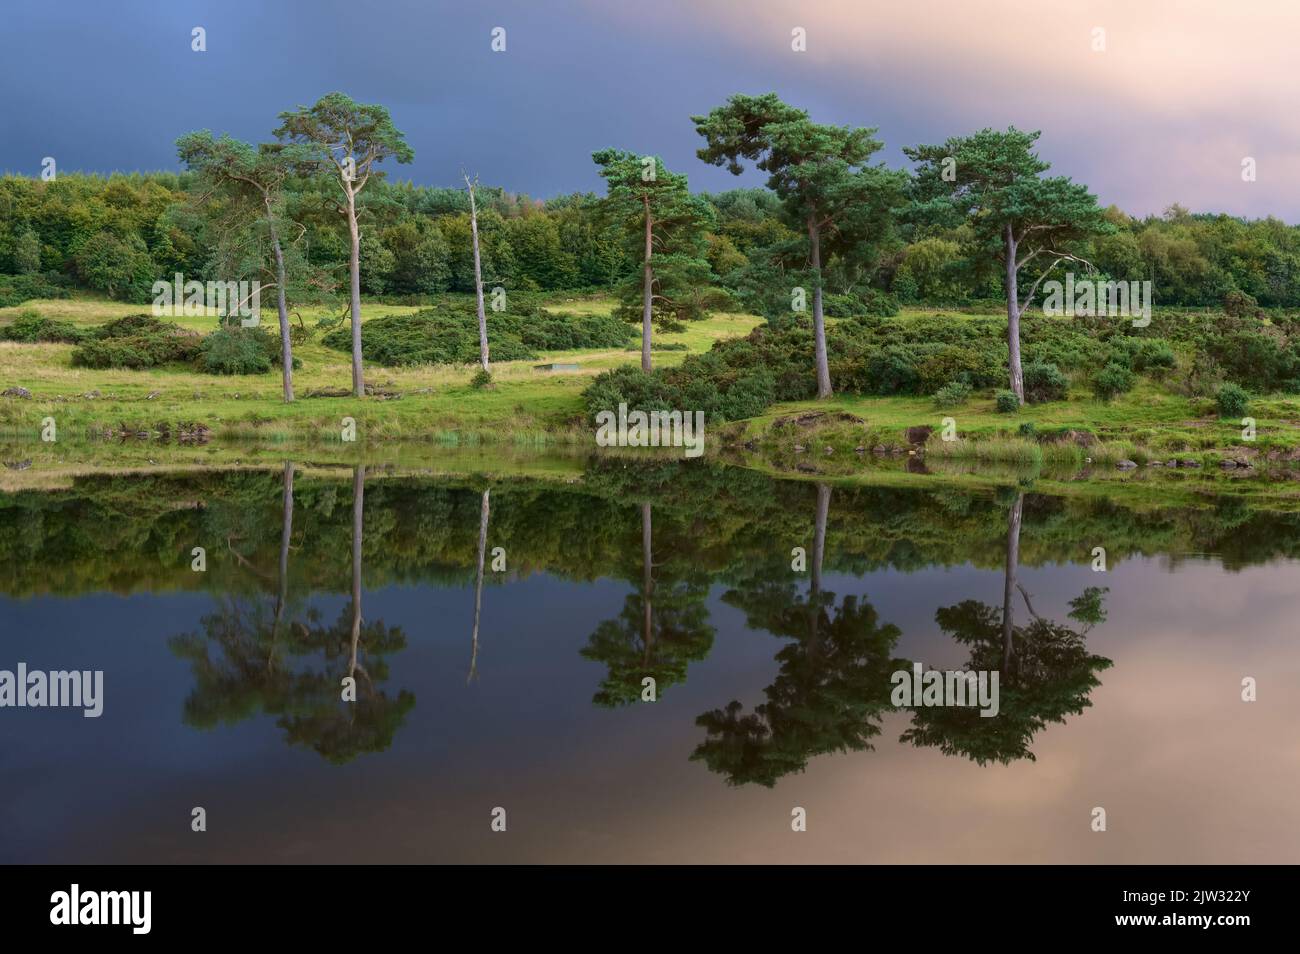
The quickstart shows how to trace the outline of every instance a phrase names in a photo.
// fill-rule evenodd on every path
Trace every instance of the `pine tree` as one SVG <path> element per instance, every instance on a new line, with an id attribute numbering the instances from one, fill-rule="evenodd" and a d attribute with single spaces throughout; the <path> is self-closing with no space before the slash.
<path id="1" fill-rule="evenodd" d="M 609 189 L 604 205 L 605 215 L 623 226 L 626 239 L 636 248 L 631 260 L 641 263 L 640 276 L 620 289 L 621 313 L 629 316 L 636 314 L 634 303 L 639 296 L 642 328 L 642 371 L 651 372 L 651 329 L 654 322 L 670 327 L 681 321 L 702 318 L 721 300 L 710 287 L 712 276 L 706 257 L 708 231 L 714 223 L 713 207 L 703 198 L 690 193 L 685 175 L 668 171 L 658 156 L 642 156 L 608 148 L 592 154 Z"/>

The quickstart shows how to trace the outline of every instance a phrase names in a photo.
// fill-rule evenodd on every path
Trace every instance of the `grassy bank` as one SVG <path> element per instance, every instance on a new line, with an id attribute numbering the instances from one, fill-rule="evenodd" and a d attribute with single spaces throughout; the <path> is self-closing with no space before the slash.
<path id="1" fill-rule="evenodd" d="M 547 352 L 532 360 L 495 363 L 492 387 L 472 387 L 473 366 L 367 367 L 367 383 L 381 393 L 362 399 L 333 395 L 350 389 L 349 355 L 324 346 L 316 339 L 297 345 L 296 403 L 282 403 L 278 375 L 214 376 L 179 366 L 145 370 L 93 370 L 71 366 L 72 345 L 0 343 L 0 388 L 25 387 L 32 397 L 0 397 L 0 435 L 8 462 L 98 458 L 108 467 L 191 457 L 174 441 L 157 440 L 162 425 L 202 424 L 212 440 L 198 455 L 215 465 L 266 459 L 372 460 L 409 457 L 412 451 L 387 444 L 420 443 L 444 449 L 515 448 L 522 451 L 591 449 L 591 430 L 582 423 L 582 391 L 596 373 L 640 360 L 635 348 Z M 1255 440 L 1244 440 L 1240 420 L 1221 420 L 1211 399 L 1183 396 L 1167 381 L 1140 378 L 1132 390 L 1106 403 L 1077 386 L 1066 399 L 1024 406 L 1014 414 L 999 413 L 991 395 L 976 395 L 957 407 L 939 408 L 933 397 L 838 396 L 832 400 L 774 404 L 759 416 L 708 429 L 709 452 L 739 448 L 789 472 L 816 470 L 843 474 L 865 469 L 870 460 L 922 455 L 932 469 L 943 463 L 993 465 L 1034 472 L 1113 468 L 1126 459 L 1145 471 L 1152 462 L 1189 461 L 1216 472 L 1225 457 L 1251 464 L 1242 474 L 1300 463 L 1300 399 L 1287 395 L 1255 397 L 1248 412 L 1256 421 Z M 656 343 L 680 349 L 657 351 L 656 366 L 674 366 L 725 338 L 745 335 L 760 322 L 752 315 L 720 314 L 673 334 L 656 334 Z M 87 298 L 35 301 L 0 311 L 0 326 L 27 310 L 89 328 L 144 309 L 140 306 Z M 595 314 L 611 310 L 612 299 L 555 297 L 546 306 L 554 311 Z M 416 310 L 416 306 L 365 303 L 365 321 Z M 177 323 L 196 332 L 213 330 L 213 316 L 176 318 Z M 39 441 L 43 420 L 54 418 L 59 442 L 52 446 Z M 341 441 L 344 417 L 356 419 L 357 443 L 349 446 Z M 555 362 L 578 365 L 575 371 L 542 371 L 535 366 Z M 908 309 L 902 320 L 936 315 L 931 309 Z M 126 433 L 134 439 L 104 446 L 102 438 Z M 309 326 L 324 314 L 307 309 L 300 317 Z M 66 445 L 96 439 L 102 442 L 73 451 Z M 948 420 L 955 440 L 940 439 Z"/>
<path id="2" fill-rule="evenodd" d="M 1300 400 L 1289 396 L 1255 399 L 1249 412 L 1256 422 L 1255 440 L 1244 440 L 1241 421 L 1220 419 L 1211 400 L 1181 397 L 1144 381 L 1131 392 L 1107 403 L 1082 393 L 1064 401 L 1024 406 L 1014 414 L 998 413 L 993 399 L 973 398 L 961 407 L 941 409 L 929 397 L 872 397 L 840 396 L 828 401 L 793 402 L 773 406 L 766 414 L 732 426 L 728 440 L 776 457 L 810 454 L 852 454 L 858 449 L 895 451 L 921 448 L 929 456 L 1039 465 L 1114 465 L 1125 458 L 1143 466 L 1149 462 L 1192 459 L 1203 465 L 1217 465 L 1222 458 L 1246 460 L 1256 466 L 1300 461 Z M 950 419 L 955 440 L 942 440 L 946 419 Z M 915 428 L 933 428 L 933 434 L 918 441 Z"/>
<path id="3" fill-rule="evenodd" d="M 541 449 L 496 443 L 454 446 L 398 441 L 364 445 L 329 443 L 216 442 L 203 446 L 172 446 L 162 454 L 154 441 L 97 441 L 32 446 L 0 442 L 0 494 L 67 489 L 79 478 L 105 475 L 136 478 L 181 474 L 207 474 L 249 470 L 279 473 L 287 460 L 301 473 L 347 478 L 357 464 L 364 464 L 369 478 L 412 476 L 484 480 L 529 479 L 558 484 L 581 484 L 591 470 L 607 470 L 612 460 L 652 465 L 645 453 L 559 446 Z M 844 487 L 949 490 L 955 493 L 990 492 L 1009 487 L 1071 499 L 1112 500 L 1124 507 L 1153 510 L 1172 506 L 1209 507 L 1226 498 L 1238 498 L 1253 508 L 1282 512 L 1300 512 L 1300 470 L 1270 470 L 1224 475 L 1217 468 L 1119 471 L 1114 468 L 988 461 L 972 457 L 840 455 L 824 457 L 801 456 L 794 461 L 753 453 L 723 454 L 724 462 L 772 477 Z M 715 464 L 706 459 L 691 461 L 657 455 L 655 463 L 680 468 L 679 477 L 661 486 L 667 487 Z M 640 469 L 618 469 L 634 480 Z"/>
<path id="4" fill-rule="evenodd" d="M 397 397 L 312 396 L 315 391 L 350 389 L 350 356 L 312 340 L 294 348 L 303 365 L 295 374 L 296 401 L 288 406 L 281 400 L 279 375 L 215 376 L 177 367 L 143 370 L 95 370 L 71 366 L 72 345 L 0 343 L 0 390 L 17 386 L 31 391 L 31 399 L 0 398 L 0 436 L 17 441 L 38 439 L 44 418 L 53 417 L 60 435 L 83 437 L 93 432 L 150 430 L 157 422 L 205 424 L 214 439 L 339 441 L 344 416 L 356 419 L 358 441 L 431 440 L 454 444 L 483 442 L 536 444 L 567 443 L 590 437 L 572 430 L 583 409 L 579 395 L 591 377 L 603 370 L 640 360 L 637 352 L 622 350 L 547 351 L 534 360 L 494 363 L 492 388 L 471 388 L 474 367 L 425 366 L 406 368 L 367 367 L 367 385 Z M 751 316 L 719 314 L 677 333 L 658 335 L 656 343 L 686 347 L 655 353 L 656 363 L 676 364 L 689 352 L 705 352 L 720 337 L 747 334 L 759 321 Z M 89 327 L 147 308 L 89 299 L 31 301 L 18 308 L 0 309 L 0 325 L 26 310 Z M 549 307 L 562 312 L 609 311 L 613 303 L 609 299 L 557 300 Z M 414 307 L 366 303 L 363 321 L 418 310 Z M 175 318 L 181 326 L 204 332 L 214 329 L 214 317 Z M 539 371 L 535 365 L 555 362 L 579 365 L 576 371 Z M 322 313 L 304 310 L 303 321 L 311 325 Z"/>

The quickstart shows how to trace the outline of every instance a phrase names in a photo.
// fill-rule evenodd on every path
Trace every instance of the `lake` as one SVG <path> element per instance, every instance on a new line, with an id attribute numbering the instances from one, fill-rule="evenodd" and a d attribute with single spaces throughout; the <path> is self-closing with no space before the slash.
<path id="1" fill-rule="evenodd" d="M 575 479 L 435 477 L 378 465 L 77 476 L 56 487 L 0 495 L 0 671 L 103 671 L 102 715 L 87 719 L 77 707 L 0 707 L 2 862 L 1101 862 L 1289 863 L 1300 853 L 1300 640 L 1296 635 L 1300 515 L 1244 496 L 1128 494 L 1089 487 L 1055 495 L 1013 478 L 987 485 L 920 476 L 879 485 L 780 479 L 718 463 L 592 459 Z M 998 712 L 898 698 L 896 690 L 916 667 L 999 674 Z"/>

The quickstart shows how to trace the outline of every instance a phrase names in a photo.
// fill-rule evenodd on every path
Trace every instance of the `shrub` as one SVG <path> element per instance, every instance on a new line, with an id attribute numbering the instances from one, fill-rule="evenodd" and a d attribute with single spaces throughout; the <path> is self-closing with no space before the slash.
<path id="1" fill-rule="evenodd" d="M 1294 350 L 1285 346 L 1274 334 L 1267 333 L 1262 325 L 1255 329 L 1228 330 L 1217 336 L 1205 336 L 1202 346 L 1208 355 L 1214 358 L 1228 379 L 1240 383 L 1250 383 L 1264 389 L 1286 388 L 1300 373 L 1300 360 Z"/>
<path id="2" fill-rule="evenodd" d="M 88 336 L 89 332 L 69 322 L 46 318 L 31 309 L 20 313 L 11 324 L 0 329 L 0 339 L 26 343 L 79 343 Z"/>
<path id="3" fill-rule="evenodd" d="M 168 363 L 192 361 L 198 354 L 201 340 L 198 335 L 185 331 L 173 323 L 163 322 L 149 315 L 129 315 L 110 322 L 98 328 L 72 352 L 71 363 L 75 366 L 98 368 L 148 368 Z"/>
<path id="4" fill-rule="evenodd" d="M 1135 376 L 1132 371 L 1122 365 L 1112 362 L 1102 369 L 1094 380 L 1093 387 L 1094 394 L 1102 401 L 1109 401 L 1120 394 L 1128 392 L 1133 387 Z"/>
<path id="5" fill-rule="evenodd" d="M 1022 369 L 1025 398 L 1028 403 L 1041 403 L 1054 400 L 1064 400 L 1068 394 L 1068 380 L 1055 364 L 1039 361 L 1030 361 Z"/>
<path id="6" fill-rule="evenodd" d="M 934 395 L 935 405 L 941 409 L 957 407 L 966 403 L 971 396 L 972 392 L 971 386 L 963 381 L 955 381 L 941 387 Z"/>
<path id="7" fill-rule="evenodd" d="M 862 303 L 864 309 L 861 313 L 870 316 L 888 317 L 897 315 L 899 311 L 899 305 L 897 299 L 893 296 L 876 288 L 867 288 L 858 293 L 858 298 Z"/>
<path id="8" fill-rule="evenodd" d="M 754 370 L 736 379 L 721 396 L 720 405 L 718 409 L 720 416 L 727 420 L 739 420 L 759 415 L 774 402 L 774 383 L 770 374 L 765 370 Z"/>
<path id="9" fill-rule="evenodd" d="M 70 295 L 64 285 L 67 281 L 56 273 L 41 274 L 34 273 L 9 276 L 0 276 L 0 308 L 16 306 L 33 299 L 65 299 Z"/>
<path id="10" fill-rule="evenodd" d="M 1233 290 L 1225 294 L 1222 301 L 1223 310 L 1229 317 L 1238 317 L 1257 314 L 1259 312 L 1257 300 L 1253 296 L 1238 290 Z"/>
<path id="11" fill-rule="evenodd" d="M 92 368 L 102 368 L 141 369 L 153 367 L 157 364 L 147 347 L 133 339 L 127 338 L 109 338 L 88 341 L 76 348 L 71 357 L 71 365 Z"/>
<path id="12" fill-rule="evenodd" d="M 1025 351 L 1024 381 L 1027 401 L 1034 403 L 1068 398 L 1069 371 L 1084 374 L 1105 401 L 1133 388 L 1138 374 L 1161 375 L 1183 363 L 1186 369 L 1171 380 L 1170 388 L 1192 396 L 1212 396 L 1227 380 L 1255 390 L 1300 390 L 1300 315 L 1273 314 L 1269 320 L 1201 313 L 1181 314 L 1166 311 L 1153 315 L 1151 325 L 1135 330 L 1104 317 L 1081 317 L 1069 322 L 1027 317 L 1022 326 Z M 950 402 L 960 393 L 944 390 L 952 384 L 966 384 L 973 393 L 987 392 L 1006 383 L 1006 322 L 998 318 L 933 315 L 898 318 L 862 315 L 837 320 L 827 327 L 827 346 L 832 385 L 837 392 L 866 395 L 934 395 L 937 402 Z M 688 356 L 679 368 L 656 378 L 672 389 L 676 408 L 687 389 L 721 416 L 747 413 L 771 391 L 771 402 L 804 400 L 815 396 L 812 323 L 805 313 L 758 327 L 749 336 L 718 341 L 706 355 Z M 742 386 L 730 402 L 723 398 L 743 376 L 760 371 L 766 373 Z M 1019 406 L 1004 399 L 1003 412 L 1014 412 Z"/>
<path id="13" fill-rule="evenodd" d="M 823 294 L 823 314 L 829 317 L 844 318 L 864 316 L 889 317 L 898 314 L 899 308 L 897 300 L 891 295 L 868 287 L 860 292 L 844 294 Z"/>
<path id="14" fill-rule="evenodd" d="M 976 388 L 991 388 L 1005 378 L 1006 349 L 997 342 L 983 348 L 976 344 L 952 343 L 936 343 L 913 346 L 918 356 L 917 374 L 919 379 L 918 393 L 932 393 L 950 382 L 959 381 Z"/>
<path id="15" fill-rule="evenodd" d="M 173 323 L 164 322 L 150 314 L 135 314 L 112 320 L 93 330 L 96 338 L 120 338 L 138 335 L 148 335 L 168 333 L 180 328 Z"/>
<path id="16" fill-rule="evenodd" d="M 840 318 L 856 317 L 865 314 L 862 305 L 854 296 L 845 294 L 823 294 L 823 312 L 825 316 Z"/>
<path id="17" fill-rule="evenodd" d="M 491 373 L 480 366 L 471 378 L 470 383 L 471 388 L 479 390 L 492 386 L 492 378 Z"/>
<path id="18" fill-rule="evenodd" d="M 386 317 L 365 323 L 362 328 L 362 350 L 365 360 L 391 367 L 423 364 L 468 364 L 479 360 L 479 334 L 476 312 L 471 306 L 443 305 L 410 314 Z M 498 361 L 534 359 L 539 351 L 571 350 L 585 348 L 624 348 L 632 335 L 632 326 L 609 315 L 575 315 L 550 313 L 539 305 L 515 302 L 509 311 L 488 315 L 487 324 L 491 358 Z M 347 324 L 329 331 L 321 340 L 324 345 L 344 352 L 351 350 L 351 328 Z"/>
<path id="19" fill-rule="evenodd" d="M 660 343 L 656 341 L 652 341 L 652 352 L 663 352 L 686 351 L 690 350 L 687 344 L 680 342 L 674 342 Z M 623 351 L 639 353 L 641 349 L 640 343 L 634 343 L 626 346 Z"/>
<path id="20" fill-rule="evenodd" d="M 625 366 L 598 375 L 583 393 L 589 418 L 602 411 L 617 411 L 619 403 L 625 403 L 629 410 L 703 411 L 706 419 L 713 422 L 748 418 L 759 414 L 775 401 L 775 387 L 771 372 L 761 367 L 738 372 L 727 372 L 716 354 L 710 354 L 689 357 L 679 367 L 658 369 L 648 374 L 633 366 Z"/>
<path id="21" fill-rule="evenodd" d="M 1172 347 L 1167 340 L 1156 338 L 1143 338 L 1125 336 L 1111 339 L 1107 363 L 1117 363 L 1129 368 L 1136 372 L 1158 374 L 1176 367 L 1176 357 Z"/>
<path id="22" fill-rule="evenodd" d="M 616 411 L 620 403 L 625 403 L 630 409 L 653 410 L 671 410 L 675 407 L 680 409 L 681 389 L 666 380 L 661 370 L 649 373 L 643 372 L 639 367 L 627 365 L 599 374 L 585 390 L 584 395 L 589 417 L 593 418 L 599 412 L 605 410 Z"/>
<path id="23" fill-rule="evenodd" d="M 1019 435 L 1031 439 L 1035 439 L 1037 435 L 1035 424 L 1030 421 L 1020 422 L 1018 430 Z"/>
<path id="24" fill-rule="evenodd" d="M 1020 402 L 1015 393 L 1009 390 L 999 390 L 995 396 L 995 402 L 997 413 L 1016 413 L 1020 407 Z"/>
<path id="25" fill-rule="evenodd" d="M 914 394 L 918 392 L 921 379 L 918 369 L 919 362 L 917 353 L 910 347 L 905 345 L 890 345 L 872 355 L 867 361 L 866 372 L 871 384 L 871 392 L 882 395 L 903 394 Z"/>
<path id="26" fill-rule="evenodd" d="M 1193 359 L 1191 367 L 1186 374 L 1178 376 L 1172 383 L 1172 388 L 1178 393 L 1188 397 L 1200 397 L 1213 396 L 1224 381 L 1222 370 L 1214 359 L 1204 354 L 1197 354 Z"/>
<path id="27" fill-rule="evenodd" d="M 291 346 L 295 346 L 305 344 L 313 339 L 318 329 L 316 325 L 308 326 L 302 323 L 296 324 L 290 323 L 290 340 Z"/>
<path id="28" fill-rule="evenodd" d="M 1249 395 L 1245 390 L 1235 383 L 1227 383 L 1220 387 L 1215 396 L 1217 408 L 1220 418 L 1240 418 L 1246 413 L 1249 402 Z"/>
<path id="29" fill-rule="evenodd" d="M 226 326 L 205 336 L 202 341 L 198 363 L 199 368 L 206 373 L 228 375 L 262 374 L 270 371 L 273 365 L 279 363 L 280 343 L 277 337 L 260 327 Z"/>

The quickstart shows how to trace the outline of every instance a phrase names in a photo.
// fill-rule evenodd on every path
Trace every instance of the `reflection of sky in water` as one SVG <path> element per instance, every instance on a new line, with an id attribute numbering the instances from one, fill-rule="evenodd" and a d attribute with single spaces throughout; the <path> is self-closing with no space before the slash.
<path id="1" fill-rule="evenodd" d="M 1089 650 L 1113 659 L 1084 714 L 1044 728 L 1030 745 L 1038 761 L 988 766 L 897 743 L 907 717 L 888 715 L 874 751 L 813 757 L 806 773 L 787 776 L 773 788 L 731 788 L 689 756 L 703 735 L 694 718 L 735 698 L 751 709 L 777 670 L 773 657 L 785 641 L 751 629 L 715 586 L 708 605 L 717 633 L 712 652 L 654 704 L 601 710 L 589 702 L 605 668 L 578 656 L 596 624 L 619 614 L 627 583 L 581 585 L 543 576 L 485 589 L 477 683 L 467 687 L 473 587 L 392 586 L 364 595 L 364 618 L 405 628 L 409 646 L 390 656 L 389 692 L 409 688 L 417 700 L 390 748 L 335 767 L 307 748 L 289 747 L 270 716 L 201 732 L 181 724 L 181 711 L 194 683 L 187 664 L 167 650 L 167 637 L 193 628 L 214 603 L 206 594 L 0 601 L 5 666 L 104 668 L 106 708 L 98 721 L 71 711 L 0 711 L 0 770 L 6 778 L 0 860 L 715 861 L 1288 861 L 1300 851 L 1300 741 L 1297 737 L 1300 646 L 1293 636 L 1295 565 L 1277 562 L 1228 575 L 1212 562 L 1189 562 L 1171 574 L 1159 560 L 1130 560 L 1104 576 L 1081 566 L 1021 567 L 1020 578 L 1041 614 L 1060 619 L 1085 585 L 1109 585 L 1109 621 L 1090 633 Z M 965 656 L 934 624 L 934 608 L 969 598 L 1000 604 L 1002 573 L 959 567 L 852 577 L 828 573 L 823 586 L 839 595 L 861 594 L 904 633 L 894 652 L 935 666 L 958 666 Z M 1260 679 L 1260 702 L 1238 701 L 1243 674 Z M 510 813 L 507 834 L 489 832 L 489 812 L 500 804 Z M 810 813 L 807 833 L 789 832 L 790 809 L 799 804 Z M 189 832 L 190 807 L 208 809 L 208 833 Z M 1109 832 L 1089 831 L 1090 809 L 1107 808 Z M 333 620 L 346 600 L 330 595 L 314 602 Z"/>

